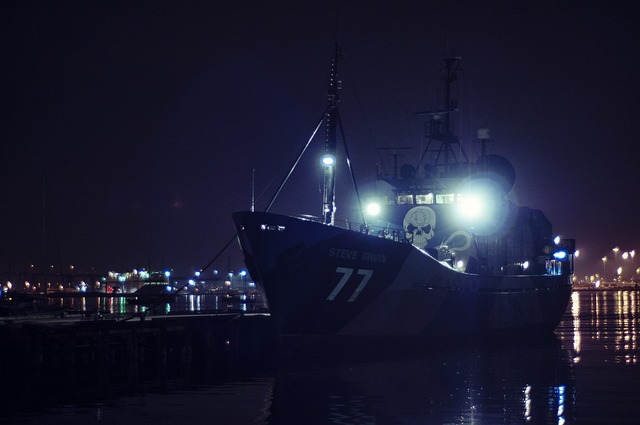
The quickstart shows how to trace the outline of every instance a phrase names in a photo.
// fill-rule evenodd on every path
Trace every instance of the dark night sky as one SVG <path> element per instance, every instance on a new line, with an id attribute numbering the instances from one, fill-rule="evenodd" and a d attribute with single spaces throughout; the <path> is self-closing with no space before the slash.
<path id="1" fill-rule="evenodd" d="M 478 127 L 489 127 L 494 141 L 492 150 L 511 159 L 518 175 L 513 195 L 521 204 L 542 208 L 561 235 L 576 238 L 581 252 L 578 274 L 601 272 L 601 258 L 615 247 L 640 250 L 640 165 L 639 14 L 635 2 L 342 1 L 337 15 L 335 2 L 267 1 L 192 2 L 186 1 L 17 1 L 3 3 L 0 18 L 2 57 L 0 268 L 20 269 L 44 258 L 43 228 L 47 236 L 47 258 L 84 268 L 123 270 L 150 265 L 155 269 L 167 264 L 183 272 L 203 267 L 233 235 L 231 212 L 250 208 L 252 167 L 256 173 L 257 209 L 263 209 L 314 127 L 324 107 L 326 77 L 336 35 L 346 54 L 340 66 L 343 83 L 341 114 L 358 178 L 364 192 L 371 183 L 378 147 L 415 145 L 421 141 L 423 123 L 414 113 L 435 106 L 441 57 L 453 47 L 463 59 L 459 95 L 461 110 L 459 130 L 462 140 L 470 140 Z M 318 214 L 321 208 L 317 160 L 307 158 L 272 210 Z M 235 244 L 216 264 L 224 269 L 230 256 L 234 269 L 242 265 L 239 250 Z M 339 213 L 350 214 L 353 195 L 343 190 Z"/>

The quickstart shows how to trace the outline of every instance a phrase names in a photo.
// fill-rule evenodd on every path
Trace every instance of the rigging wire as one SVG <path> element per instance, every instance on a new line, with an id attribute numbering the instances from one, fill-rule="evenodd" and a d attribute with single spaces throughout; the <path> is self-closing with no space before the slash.
<path id="1" fill-rule="evenodd" d="M 210 260 L 208 264 L 203 267 L 199 272 L 203 272 L 211 266 L 230 245 L 237 236 L 238 232 L 236 231 L 231 238 L 212 260 Z M 137 317 L 144 317 L 144 313 L 134 313 L 121 320 L 121 322 L 125 322 Z M 154 303 L 147 306 L 149 310 L 153 310 L 156 307 L 160 305 L 165 303 L 165 301 L 158 301 Z M 181 292 L 185 288 L 189 285 L 189 279 L 188 281 L 180 287 L 175 290 L 173 294 L 177 294 Z"/>
<path id="2" fill-rule="evenodd" d="M 324 120 L 329 108 L 326 108 L 315 129 L 302 150 L 298 156 L 290 170 L 281 183 L 265 210 L 267 213 L 271 207 L 296 167 L 318 131 Z"/>
<path id="3" fill-rule="evenodd" d="M 345 152 L 346 162 L 350 172 L 352 182 L 356 196 L 363 224 L 366 226 L 366 222 L 359 193 L 357 185 L 353 168 L 351 163 L 343 127 L 341 121 L 340 115 L 338 113 L 337 117 L 344 148 Z"/>
<path id="4" fill-rule="evenodd" d="M 289 172 L 286 176 L 282 182 L 266 208 L 264 212 L 268 212 L 278 195 L 289 178 L 306 150 L 315 136 L 326 116 L 327 110 L 325 110 L 315 129 L 294 163 Z M 220 256 L 230 245 L 237 236 L 238 232 L 236 231 L 233 235 L 221 250 L 207 264 L 199 271 L 203 272 L 215 262 Z M 266 190 L 266 187 L 260 195 L 259 198 L 263 195 Z M 186 286 L 185 285 L 176 292 L 178 292 Z"/>
<path id="5" fill-rule="evenodd" d="M 201 272 L 203 272 L 210 267 L 231 244 L 238 234 L 237 230 L 230 239 L 225 245 L 219 252 L 219 253 L 210 260 L 200 271 Z"/>

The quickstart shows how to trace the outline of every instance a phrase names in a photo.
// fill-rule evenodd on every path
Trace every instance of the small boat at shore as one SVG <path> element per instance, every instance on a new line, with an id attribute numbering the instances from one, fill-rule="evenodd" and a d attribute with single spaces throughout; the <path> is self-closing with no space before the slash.
<path id="1" fill-rule="evenodd" d="M 307 216 L 275 214 L 268 211 L 242 211 L 233 214 L 239 242 L 252 278 L 263 286 L 278 330 L 283 335 L 318 335 L 352 337 L 407 337 L 427 342 L 442 338 L 475 338 L 491 334 L 521 336 L 552 334 L 566 309 L 571 295 L 575 246 L 575 240 L 554 238 L 551 224 L 541 210 L 515 204 L 508 196 L 515 183 L 515 172 L 510 162 L 502 156 L 487 153 L 488 131 L 479 131 L 480 155 L 476 158 L 468 158 L 454 132 L 453 117 L 457 112 L 457 104 L 451 97 L 451 86 L 456 80 L 460 57 L 445 57 L 443 70 L 444 100 L 441 109 L 424 113 L 427 118 L 427 139 L 420 151 L 416 150 L 414 164 L 394 164 L 391 173 L 378 172 L 378 191 L 368 197 L 367 215 L 360 199 L 362 215 L 343 226 L 336 223 L 334 198 L 339 112 L 338 48 L 330 69 L 327 108 L 323 118 L 326 127 L 322 216 L 315 220 Z M 352 164 L 344 141 L 346 164 Z"/>
<path id="2" fill-rule="evenodd" d="M 129 297 L 127 297 L 127 303 L 147 306 L 166 303 L 169 303 L 175 300 L 177 292 L 175 288 L 168 284 L 158 283 L 149 283 L 144 285 L 137 290 Z"/>

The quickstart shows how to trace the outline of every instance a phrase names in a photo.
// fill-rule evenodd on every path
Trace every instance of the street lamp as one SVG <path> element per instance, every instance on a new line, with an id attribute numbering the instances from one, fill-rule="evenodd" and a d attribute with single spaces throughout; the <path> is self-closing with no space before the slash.
<path id="1" fill-rule="evenodd" d="M 605 255 L 602 259 L 603 263 L 603 281 L 606 281 L 606 264 L 607 258 Z"/>
<path id="2" fill-rule="evenodd" d="M 623 252 L 621 256 L 624 261 L 625 259 L 625 263 L 630 257 L 629 253 L 625 251 L 626 252 Z M 626 264 L 625 267 L 626 269 Z"/>
<path id="3" fill-rule="evenodd" d="M 246 294 L 247 287 L 246 284 L 246 279 L 247 273 L 245 270 L 241 270 L 240 273 L 241 278 L 242 276 L 244 292 Z"/>
<path id="4" fill-rule="evenodd" d="M 619 247 L 615 247 L 611 250 L 614 252 L 614 264 L 616 268 L 618 267 L 617 258 L 617 254 L 619 250 Z"/>

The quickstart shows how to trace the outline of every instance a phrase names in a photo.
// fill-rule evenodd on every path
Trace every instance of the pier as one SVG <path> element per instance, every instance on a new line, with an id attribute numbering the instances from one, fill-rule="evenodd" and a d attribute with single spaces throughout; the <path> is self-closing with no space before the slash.
<path id="1" fill-rule="evenodd" d="M 270 316 L 266 314 L 197 314 L 146 316 L 137 316 L 122 320 L 91 318 L 86 317 L 34 319 L 24 318 L 5 318 L 0 325 L 0 342 L 3 348 L 0 352 L 0 362 L 5 376 L 17 370 L 26 371 L 35 376 L 47 376 L 47 371 L 56 370 L 72 371 L 84 368 L 105 368 L 111 371 L 122 369 L 130 372 L 142 367 L 155 369 L 161 376 L 169 373 L 171 369 L 187 367 L 192 364 L 226 366 L 234 362 L 261 361 L 268 359 L 271 346 L 276 339 Z"/>

